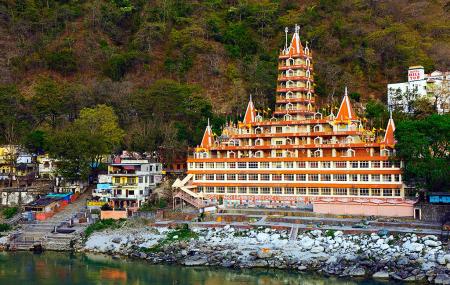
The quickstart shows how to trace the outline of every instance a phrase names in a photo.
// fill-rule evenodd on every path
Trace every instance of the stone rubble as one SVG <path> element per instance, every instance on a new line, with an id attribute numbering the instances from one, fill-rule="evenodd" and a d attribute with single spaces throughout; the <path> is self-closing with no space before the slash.
<path id="1" fill-rule="evenodd" d="M 172 229 L 164 228 L 122 229 L 94 233 L 84 244 L 78 244 L 78 251 L 109 254 L 113 256 L 120 255 L 135 258 L 145 259 L 152 263 L 174 263 L 189 266 L 219 266 L 233 268 L 243 268 L 264 267 L 315 271 L 327 275 L 347 277 L 371 277 L 379 279 L 390 279 L 406 281 L 426 281 L 437 284 L 450 284 L 450 252 L 446 250 L 436 236 L 419 237 L 414 234 L 381 236 L 374 234 L 345 235 L 340 231 L 323 231 L 317 230 L 300 233 L 296 240 L 289 240 L 289 232 L 265 228 L 242 230 L 227 226 L 223 228 L 204 229 L 196 228 L 192 230 L 198 234 L 198 239 L 179 240 L 178 236 L 174 236 L 171 241 L 160 246 L 156 251 L 148 250 L 161 242 Z"/>

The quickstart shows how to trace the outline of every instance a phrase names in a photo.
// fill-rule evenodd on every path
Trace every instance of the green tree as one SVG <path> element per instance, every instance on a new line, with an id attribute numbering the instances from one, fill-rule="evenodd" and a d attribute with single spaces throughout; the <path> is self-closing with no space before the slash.
<path id="1" fill-rule="evenodd" d="M 404 161 L 405 165 L 403 170 L 405 182 L 416 185 L 420 188 L 431 191 L 449 191 L 450 187 L 450 115 L 439 115 L 435 114 L 420 120 L 405 120 L 398 123 L 395 133 L 397 141 L 396 149 L 398 157 Z"/>
<path id="2" fill-rule="evenodd" d="M 369 100 L 366 105 L 365 110 L 365 116 L 368 121 L 368 124 L 370 128 L 385 128 L 389 117 L 388 112 L 386 106 L 382 103 L 378 101 L 374 100 Z"/>
<path id="3" fill-rule="evenodd" d="M 41 77 L 36 84 L 34 89 L 35 93 L 32 99 L 34 111 L 36 118 L 39 123 L 49 122 L 52 127 L 56 127 L 59 117 L 64 113 L 65 109 L 65 103 L 68 99 L 62 89 L 62 84 L 49 77 Z"/>
<path id="4" fill-rule="evenodd" d="M 432 114 L 436 113 L 435 107 L 433 105 L 428 98 L 424 97 L 420 97 L 413 102 L 412 105 L 414 112 L 414 117 L 417 119 L 422 119 Z"/>

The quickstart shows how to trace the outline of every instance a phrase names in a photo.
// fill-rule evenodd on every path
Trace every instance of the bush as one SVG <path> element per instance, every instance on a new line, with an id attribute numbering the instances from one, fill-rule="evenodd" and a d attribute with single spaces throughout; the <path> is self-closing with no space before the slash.
<path id="1" fill-rule="evenodd" d="M 11 226 L 7 224 L 0 224 L 0 232 L 3 232 L 11 230 Z"/>
<path id="2" fill-rule="evenodd" d="M 86 239 L 93 233 L 97 231 L 101 231 L 107 229 L 115 229 L 120 228 L 124 224 L 126 220 L 124 219 L 115 220 L 111 219 L 103 219 L 105 220 L 100 220 L 92 224 L 87 227 L 84 234 Z"/>
<path id="3" fill-rule="evenodd" d="M 106 63 L 103 69 L 104 74 L 110 78 L 115 81 L 120 81 L 131 68 L 143 57 L 143 63 L 148 61 L 146 57 L 134 51 L 121 53 L 115 54 L 114 53 Z"/>
<path id="4" fill-rule="evenodd" d="M 52 70 L 59 72 L 64 75 L 67 75 L 77 71 L 77 60 L 75 54 L 70 50 L 66 49 L 62 49 L 62 50 L 50 52 L 44 56 L 48 67 Z"/>
<path id="5" fill-rule="evenodd" d="M 16 215 L 17 214 L 19 210 L 18 207 L 11 207 L 9 208 L 5 208 L 2 213 L 3 213 L 3 215 L 5 219 L 9 219 Z"/>

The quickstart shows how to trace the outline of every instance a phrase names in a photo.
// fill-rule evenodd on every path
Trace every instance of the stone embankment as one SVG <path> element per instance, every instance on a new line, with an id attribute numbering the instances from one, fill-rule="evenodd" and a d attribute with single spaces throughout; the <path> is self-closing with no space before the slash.
<path id="1" fill-rule="evenodd" d="M 195 238 L 186 238 L 176 235 L 174 231 L 167 228 L 145 228 L 110 230 L 93 234 L 84 244 L 76 245 L 79 251 L 91 252 L 145 259 L 152 263 L 173 263 L 191 266 L 219 266 L 233 268 L 244 268 L 263 267 L 317 272 L 327 275 L 347 277 L 368 277 L 409 281 L 426 281 L 437 284 L 450 284 L 450 253 L 436 236 L 431 235 L 419 237 L 414 234 L 398 235 L 379 235 L 375 234 L 345 235 L 339 231 L 324 231 L 316 230 L 300 233 L 293 240 L 288 231 L 279 231 L 268 228 L 260 228 L 252 230 L 238 230 L 226 225 L 224 228 L 208 229 L 194 229 L 192 234 Z"/>

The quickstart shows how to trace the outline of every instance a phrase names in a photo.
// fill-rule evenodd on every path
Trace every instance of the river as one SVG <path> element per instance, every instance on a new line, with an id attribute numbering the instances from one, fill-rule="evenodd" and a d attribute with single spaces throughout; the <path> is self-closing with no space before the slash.
<path id="1" fill-rule="evenodd" d="M 143 261 L 138 261 L 123 259 L 113 259 L 107 256 L 95 255 L 48 252 L 41 254 L 34 254 L 27 252 L 0 252 L 0 284 L 11 285 L 88 285 L 92 284 L 105 285 L 127 284 L 138 285 L 150 284 L 173 285 L 183 284 L 190 285 L 281 285 L 301 284 L 306 285 L 323 285 L 327 284 L 340 285 L 356 285 L 363 284 L 372 285 L 387 284 L 370 280 L 354 280 L 330 278 L 310 274 L 277 270 L 265 270 L 261 269 L 241 270 L 201 267 L 197 268 L 166 265 L 151 265 Z"/>

